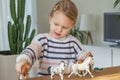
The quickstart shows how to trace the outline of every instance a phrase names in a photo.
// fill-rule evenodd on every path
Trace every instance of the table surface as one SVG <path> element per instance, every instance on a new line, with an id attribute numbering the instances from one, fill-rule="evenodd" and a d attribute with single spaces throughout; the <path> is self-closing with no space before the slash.
<path id="1" fill-rule="evenodd" d="M 73 75 L 69 78 L 66 78 L 69 76 L 65 74 L 64 76 L 64 80 L 120 80 L 120 66 L 115 67 L 103 68 L 103 70 L 99 71 L 94 71 L 93 69 L 92 73 L 94 76 L 92 79 L 88 73 L 86 76 L 87 77 L 81 77 Z M 50 77 L 51 76 L 45 76 L 41 77 L 31 78 L 28 80 L 51 80 Z M 56 75 L 55 74 L 55 79 L 53 80 L 60 80 L 60 77 Z"/>

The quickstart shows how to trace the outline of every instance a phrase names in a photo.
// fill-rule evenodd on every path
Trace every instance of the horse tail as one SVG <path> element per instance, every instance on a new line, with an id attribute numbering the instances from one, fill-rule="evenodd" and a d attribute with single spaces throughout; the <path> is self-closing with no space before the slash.
<path id="1" fill-rule="evenodd" d="M 90 72 L 92 70 L 93 66 L 94 65 L 90 64 L 89 65 Z"/>
<path id="2" fill-rule="evenodd" d="M 51 66 L 49 66 L 48 68 L 48 72 L 50 75 L 51 71 Z"/>

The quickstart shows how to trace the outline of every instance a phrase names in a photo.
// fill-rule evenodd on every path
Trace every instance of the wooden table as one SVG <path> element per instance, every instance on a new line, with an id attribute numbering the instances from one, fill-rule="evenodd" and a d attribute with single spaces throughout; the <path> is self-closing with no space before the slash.
<path id="1" fill-rule="evenodd" d="M 64 80 L 120 80 L 120 66 L 116 67 L 104 68 L 102 69 L 104 70 L 98 71 L 92 71 L 93 76 L 94 74 L 94 78 L 91 78 L 89 74 L 88 73 L 86 77 L 81 77 L 73 75 L 69 78 L 66 78 L 69 76 L 67 75 L 64 76 Z M 50 77 L 51 76 L 45 76 L 43 77 L 32 78 L 28 80 L 51 80 Z M 60 80 L 59 76 L 56 75 L 55 78 L 55 80 Z"/>

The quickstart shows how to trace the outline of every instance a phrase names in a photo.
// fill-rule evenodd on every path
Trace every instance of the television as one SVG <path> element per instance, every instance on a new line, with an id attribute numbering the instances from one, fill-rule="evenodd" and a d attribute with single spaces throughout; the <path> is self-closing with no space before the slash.
<path id="1" fill-rule="evenodd" d="M 104 41 L 108 42 L 112 42 L 117 44 L 111 45 L 109 46 L 114 47 L 120 47 L 120 12 L 106 12 L 108 13 L 104 13 Z"/>

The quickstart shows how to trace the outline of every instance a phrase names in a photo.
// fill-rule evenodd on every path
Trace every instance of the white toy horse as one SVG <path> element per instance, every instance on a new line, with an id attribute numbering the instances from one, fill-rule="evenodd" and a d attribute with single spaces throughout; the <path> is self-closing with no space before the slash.
<path id="1" fill-rule="evenodd" d="M 90 71 L 90 66 L 89 65 L 92 60 L 93 62 L 92 57 L 92 55 L 90 55 L 92 54 L 88 55 L 84 61 L 82 62 L 84 63 L 79 64 L 77 63 L 73 65 L 72 66 L 72 71 L 68 77 L 69 79 L 72 74 L 73 74 L 77 75 L 81 77 L 82 76 L 81 74 L 80 76 L 79 71 L 84 71 L 86 72 L 82 75 L 84 76 L 88 75 L 86 74 L 89 73 L 91 77 L 93 77 L 92 73 Z"/>
<path id="2" fill-rule="evenodd" d="M 48 73 L 52 74 L 51 75 L 51 79 L 54 80 L 54 76 L 55 74 L 59 74 L 59 75 L 61 79 L 62 80 L 63 80 L 63 76 L 65 68 L 65 62 L 63 61 L 61 61 L 59 65 L 56 67 L 50 66 L 48 69 Z"/>

